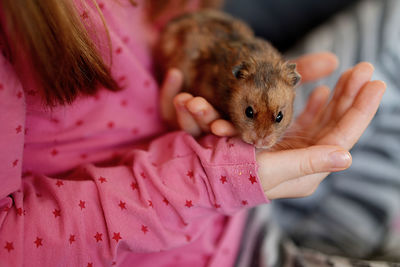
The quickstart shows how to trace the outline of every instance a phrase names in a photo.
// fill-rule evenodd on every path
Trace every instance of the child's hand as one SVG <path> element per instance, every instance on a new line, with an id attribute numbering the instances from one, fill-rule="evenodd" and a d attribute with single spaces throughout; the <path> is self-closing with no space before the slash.
<path id="1" fill-rule="evenodd" d="M 171 126 L 179 128 L 195 136 L 197 136 L 204 132 L 206 133 L 210 132 L 219 136 L 233 136 L 237 134 L 234 127 L 230 122 L 221 119 L 217 111 L 202 97 L 194 97 L 187 93 L 179 93 L 183 80 L 182 73 L 178 70 L 172 68 L 167 75 L 167 77 L 162 86 L 161 91 L 161 110 L 163 117 Z M 337 61 L 336 56 L 328 52 L 316 53 L 303 56 L 296 60 L 298 72 L 302 75 L 302 82 L 307 82 L 313 80 L 319 79 L 330 74 L 337 66 Z"/>
<path id="2" fill-rule="evenodd" d="M 266 196 L 270 199 L 307 196 L 313 193 L 321 182 L 330 172 L 343 170 L 349 167 L 351 163 L 351 157 L 347 150 L 351 149 L 360 137 L 372 119 L 378 107 L 386 87 L 382 81 L 370 81 L 373 71 L 372 65 L 364 62 L 343 73 L 336 86 L 332 99 L 328 103 L 329 89 L 324 86 L 316 88 L 312 94 L 304 111 L 297 119 L 286 137 L 274 151 L 263 151 L 257 152 L 256 156 L 259 167 L 258 173 Z"/>
<path id="3" fill-rule="evenodd" d="M 161 102 L 161 112 L 164 120 L 171 126 L 185 131 L 194 136 L 198 136 L 203 132 L 208 133 L 213 122 L 219 119 L 219 114 L 203 97 L 194 97 L 188 93 L 178 93 L 180 92 L 183 80 L 183 75 L 178 69 L 171 69 L 167 74 L 167 76 L 161 88 L 160 96 Z M 231 124 L 226 121 L 229 126 Z"/>

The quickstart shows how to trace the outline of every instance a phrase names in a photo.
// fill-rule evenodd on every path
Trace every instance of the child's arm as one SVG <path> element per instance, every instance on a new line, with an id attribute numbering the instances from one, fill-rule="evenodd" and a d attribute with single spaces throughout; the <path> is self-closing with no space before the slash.
<path id="1" fill-rule="evenodd" d="M 94 262 L 101 266 L 108 264 L 122 251 L 145 252 L 156 252 L 192 243 L 203 233 L 210 230 L 216 219 L 221 218 L 220 214 L 232 214 L 238 211 L 267 201 L 258 179 L 254 148 L 235 139 L 218 138 L 210 135 L 198 142 L 188 134 L 181 132 L 171 133 L 153 141 L 147 150 L 132 150 L 123 161 L 116 165 L 107 167 L 99 167 L 89 164 L 76 169 L 70 175 L 49 177 L 41 173 L 21 174 L 23 155 L 25 115 L 24 92 L 12 67 L 8 65 L 0 69 L 0 126 L 1 158 L 0 169 L 0 262 L 6 266 L 17 266 L 31 262 L 46 266 L 62 265 L 67 262 L 71 266 L 80 266 L 84 262 Z"/>

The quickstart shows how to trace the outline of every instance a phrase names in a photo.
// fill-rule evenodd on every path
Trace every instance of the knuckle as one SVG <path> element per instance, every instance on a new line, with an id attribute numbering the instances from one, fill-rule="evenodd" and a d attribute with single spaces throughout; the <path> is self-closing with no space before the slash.
<path id="1" fill-rule="evenodd" d="M 306 156 L 300 163 L 300 173 L 304 175 L 312 174 L 317 172 L 317 170 L 315 162 L 308 152 Z"/>

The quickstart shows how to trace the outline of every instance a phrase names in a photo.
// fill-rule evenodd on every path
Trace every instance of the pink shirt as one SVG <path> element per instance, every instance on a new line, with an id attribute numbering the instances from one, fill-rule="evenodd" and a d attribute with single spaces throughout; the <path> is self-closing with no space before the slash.
<path id="1" fill-rule="evenodd" d="M 210 135 L 198 140 L 183 132 L 167 132 L 159 116 L 158 87 L 152 72 L 150 45 L 157 38 L 157 30 L 144 23 L 142 1 L 135 8 L 126 1 L 110 1 L 99 2 L 107 23 L 112 43 L 112 74 L 124 89 L 116 94 L 102 89 L 96 96 L 79 98 L 71 106 L 60 106 L 51 110 L 43 106 L 33 85 L 21 77 L 4 58 L 0 59 L 0 266 L 231 266 L 235 259 L 247 208 L 267 202 L 258 179 L 254 148 L 234 138 L 219 138 Z M 96 25 L 101 25 L 93 7 L 82 8 L 82 19 L 92 18 Z"/>

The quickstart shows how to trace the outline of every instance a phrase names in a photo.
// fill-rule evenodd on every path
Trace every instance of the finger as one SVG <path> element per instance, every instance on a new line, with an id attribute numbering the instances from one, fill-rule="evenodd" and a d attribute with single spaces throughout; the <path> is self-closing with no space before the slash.
<path id="1" fill-rule="evenodd" d="M 363 62 L 358 64 L 354 68 L 354 70 L 348 80 L 343 89 L 342 93 L 338 96 L 339 98 L 337 101 L 337 107 L 333 110 L 337 118 L 341 118 L 343 115 L 352 104 L 355 98 L 365 83 L 367 83 L 371 78 L 373 74 L 374 69 L 373 65 L 367 62 Z"/>
<path id="2" fill-rule="evenodd" d="M 343 170 L 347 168 L 351 165 L 351 156 L 349 152 L 338 146 L 312 146 L 305 148 L 277 151 L 273 152 L 263 151 L 256 154 L 256 159 L 259 166 L 258 172 L 263 188 L 265 192 L 286 181 L 307 175 L 317 173 L 337 171 Z"/>
<path id="3" fill-rule="evenodd" d="M 343 72 L 339 79 L 334 88 L 334 93 L 332 97 L 332 102 L 338 99 L 341 94 L 344 87 L 347 83 L 349 79 L 353 72 L 354 68 L 350 68 Z"/>
<path id="4" fill-rule="evenodd" d="M 219 118 L 219 116 L 218 112 L 214 109 L 212 105 L 202 97 L 194 97 L 194 98 L 186 102 L 186 107 L 192 115 L 196 121 L 198 125 L 203 131 L 204 132 L 209 132 L 210 130 L 210 123 Z"/>
<path id="5" fill-rule="evenodd" d="M 225 120 L 221 119 L 218 119 L 211 123 L 210 128 L 212 133 L 218 136 L 224 137 L 228 137 L 237 135 L 238 133 L 233 124 Z"/>
<path id="6" fill-rule="evenodd" d="M 328 134 L 323 138 L 318 141 L 319 144 L 338 145 L 342 146 L 347 149 L 350 149 L 357 141 L 370 123 L 378 108 L 381 100 L 386 88 L 386 84 L 381 81 L 371 81 L 364 85 L 361 91 L 356 98 L 352 106 L 334 126 L 332 129 L 328 129 Z"/>
<path id="7" fill-rule="evenodd" d="M 371 63 L 363 62 L 358 64 L 353 68 L 351 72 L 347 73 L 348 77 L 343 75 L 343 81 L 339 80 L 337 88 L 339 90 L 335 94 L 332 100 L 328 105 L 327 109 L 325 113 L 318 117 L 318 122 L 319 127 L 314 130 L 313 135 L 317 136 L 321 136 L 325 135 L 336 125 L 338 120 L 341 120 L 345 113 L 351 106 L 356 96 L 360 91 L 363 86 L 371 79 L 374 69 Z M 327 130 L 320 130 L 324 128 Z"/>
<path id="8" fill-rule="evenodd" d="M 175 113 L 175 108 L 173 104 L 173 99 L 178 93 L 181 89 L 183 81 L 183 75 L 178 69 L 174 69 L 169 70 L 163 83 L 160 90 L 160 104 L 161 114 L 164 120 L 171 122 L 175 121 L 176 116 Z"/>
<path id="9" fill-rule="evenodd" d="M 319 133 L 321 128 L 326 127 L 326 124 L 331 121 L 332 118 L 335 117 L 334 110 L 337 105 L 337 101 L 338 101 L 345 85 L 353 72 L 353 68 L 351 68 L 343 72 L 343 73 L 336 84 L 334 92 L 332 97 L 325 109 L 321 110 L 315 117 L 314 124 L 315 128 L 312 129 L 314 130 L 310 133 L 311 137 L 317 133 Z"/>
<path id="10" fill-rule="evenodd" d="M 306 127 L 312 124 L 312 123 L 320 112 L 325 106 L 329 98 L 330 92 L 330 88 L 324 85 L 323 85 L 318 87 L 313 91 L 309 97 L 309 99 L 305 108 L 301 114 L 300 114 L 296 120 L 295 124 L 299 126 L 301 128 L 308 128 Z"/>
<path id="11" fill-rule="evenodd" d="M 196 121 L 193 117 L 191 113 L 187 110 L 186 106 L 186 102 L 192 100 L 193 96 L 187 93 L 181 93 L 174 97 L 173 101 L 176 111 L 177 122 L 180 129 L 187 132 L 192 135 L 194 136 L 198 136 L 201 134 L 201 130 Z"/>
<path id="12" fill-rule="evenodd" d="M 338 60 L 336 56 L 329 52 L 322 52 L 318 53 L 314 53 L 305 55 L 293 61 L 297 64 L 297 70 L 302 77 L 302 82 L 308 82 L 319 79 L 323 77 L 327 76 L 333 72 L 337 68 L 338 64 Z"/>

